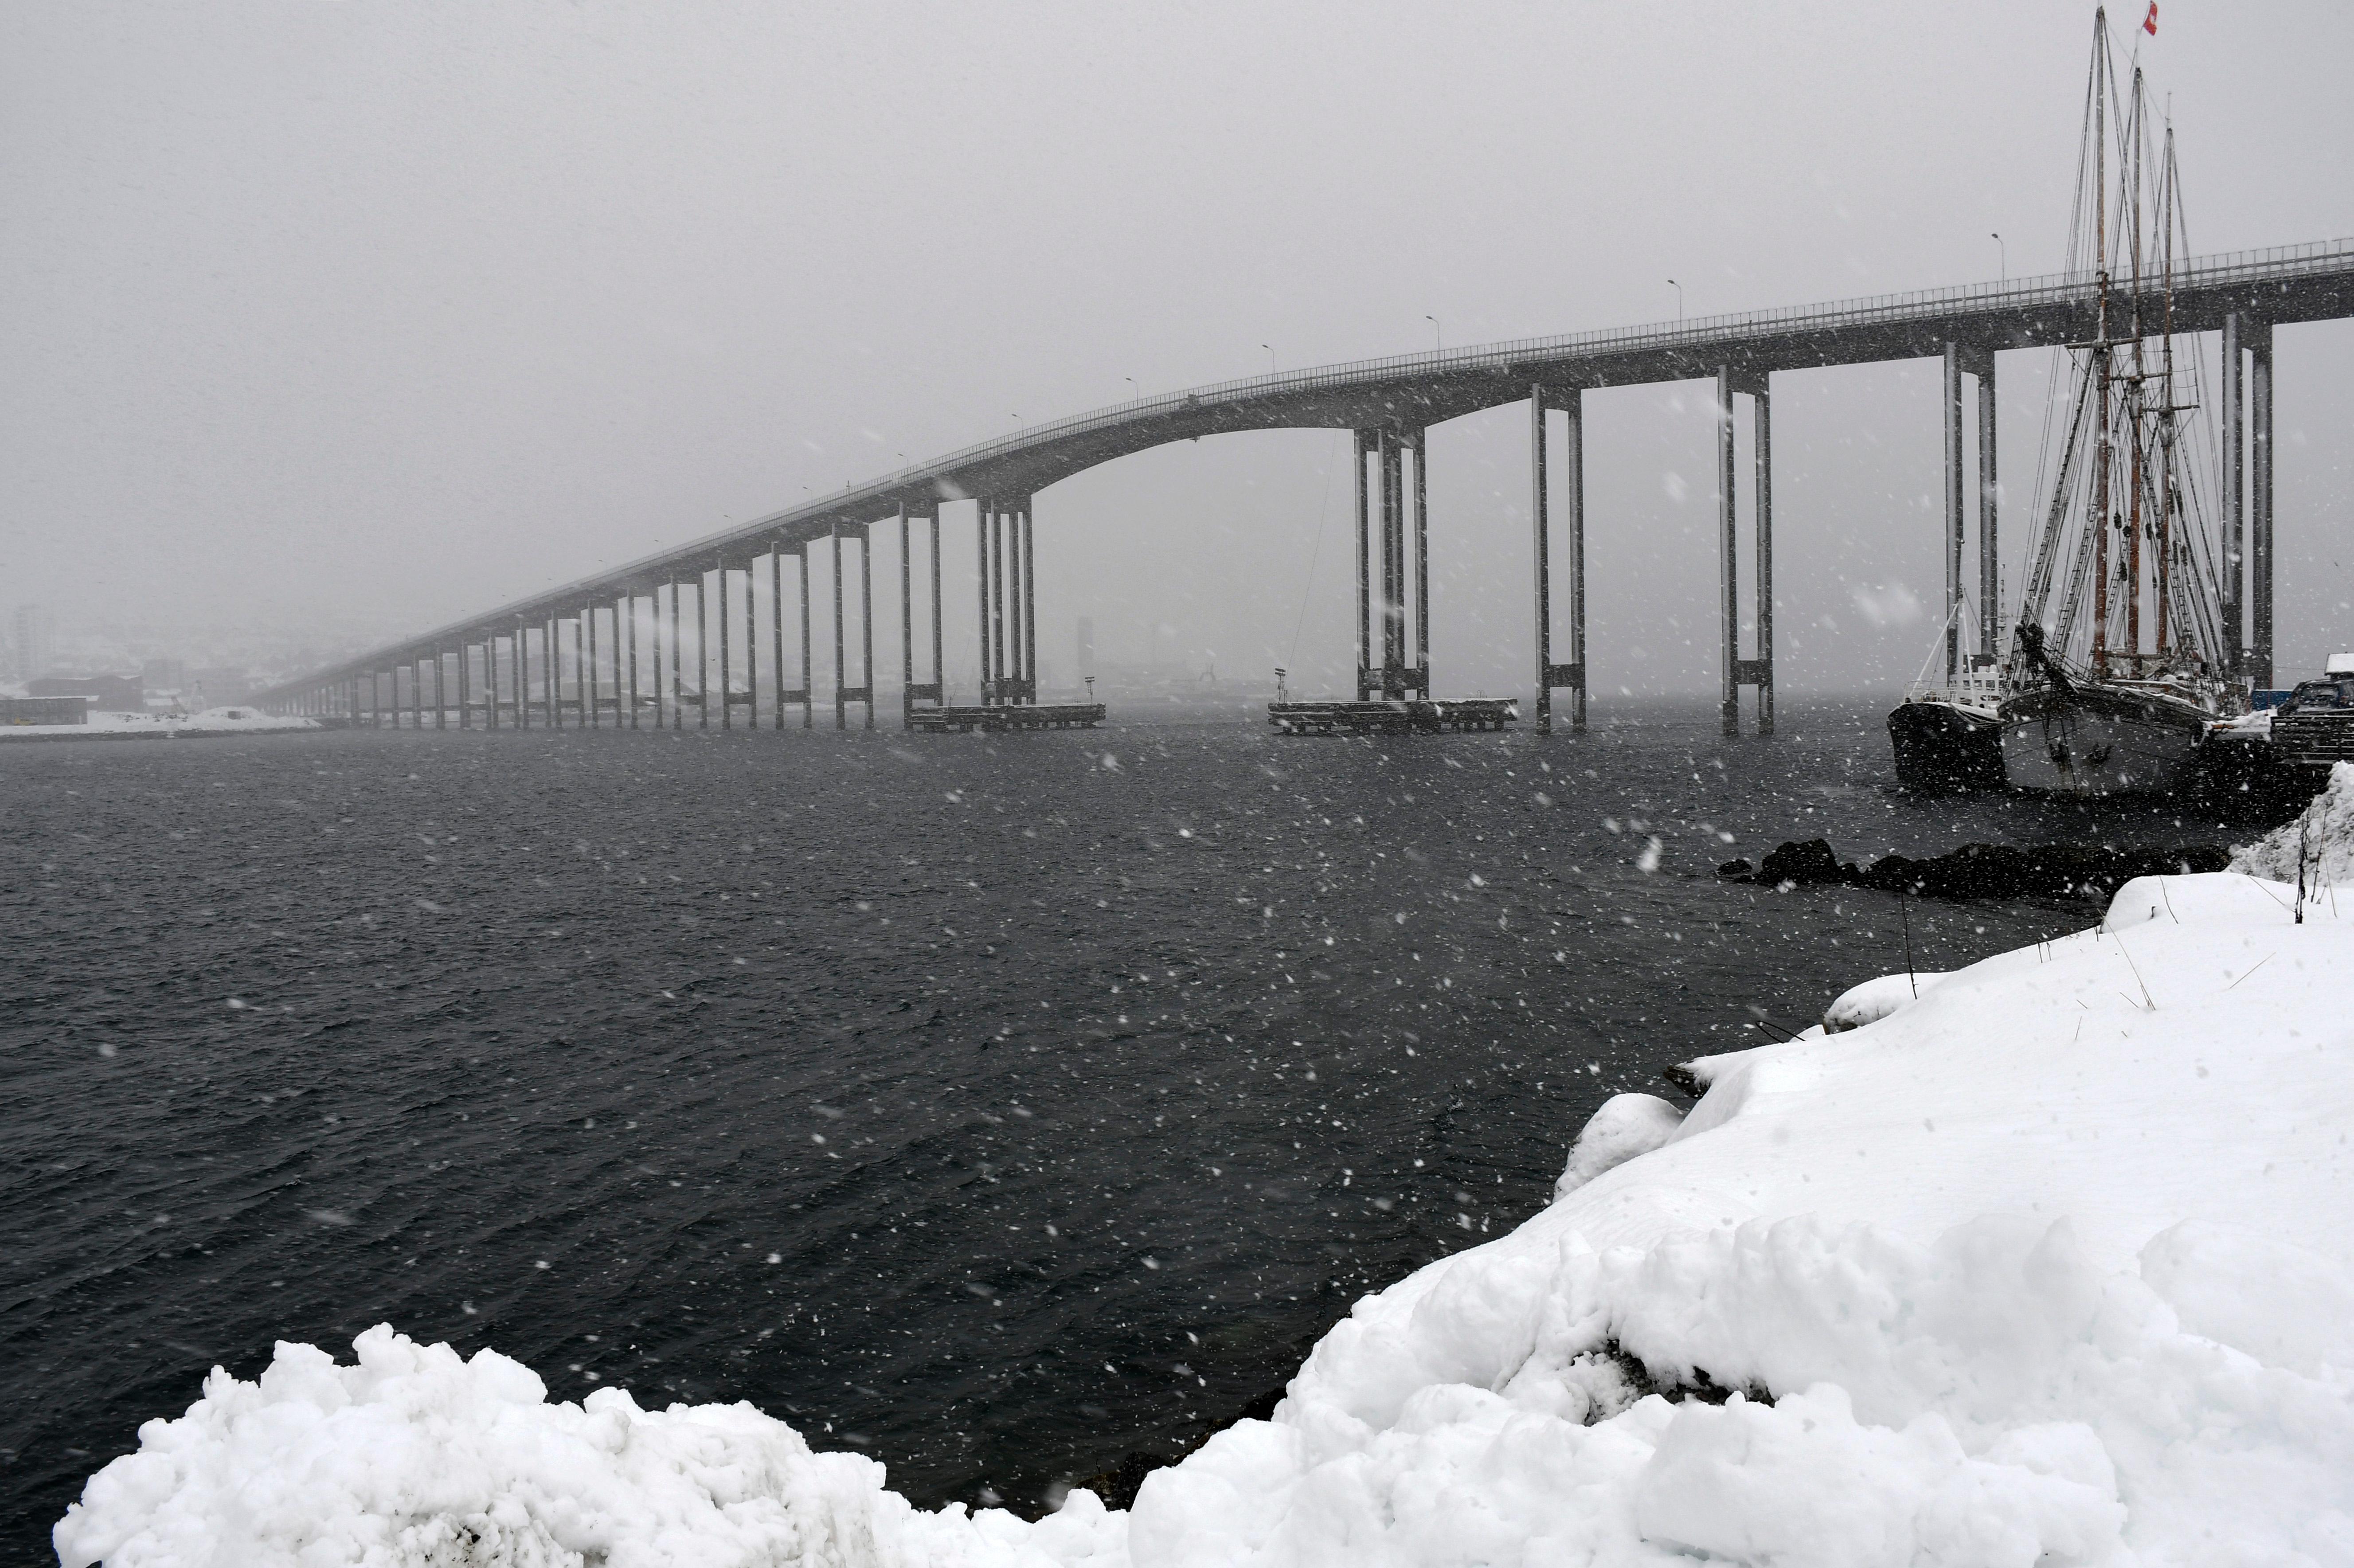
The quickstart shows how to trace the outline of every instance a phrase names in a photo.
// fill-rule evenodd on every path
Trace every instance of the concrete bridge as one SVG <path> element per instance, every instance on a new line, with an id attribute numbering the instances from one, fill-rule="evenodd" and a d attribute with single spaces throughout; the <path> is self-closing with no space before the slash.
<path id="1" fill-rule="evenodd" d="M 1061 479 L 1130 452 L 1217 433 L 1283 427 L 1355 430 L 1357 696 L 1430 695 L 1425 433 L 1433 424 L 1513 402 L 1531 407 L 1535 722 L 1551 730 L 1554 692 L 1567 692 L 1570 727 L 1585 726 L 1586 682 L 1581 397 L 1585 389 L 1704 378 L 1716 384 L 1724 733 L 1739 733 L 1741 688 L 1755 691 L 1757 732 L 1771 734 L 1774 710 L 1771 378 L 1776 372 L 1915 358 L 1943 361 L 1946 448 L 1943 482 L 1948 673 L 1961 658 L 1950 612 L 1974 586 L 1983 655 L 1996 652 L 1999 529 L 1994 401 L 1999 353 L 2086 342 L 2097 334 L 2094 277 L 2074 273 L 1423 353 L 1246 378 L 1118 405 L 1025 429 L 449 625 L 279 686 L 258 700 L 276 712 L 345 715 L 367 724 L 615 726 L 757 724 L 765 693 L 772 724 L 815 722 L 810 651 L 811 544 L 832 540 L 836 727 L 854 705 L 871 728 L 879 695 L 872 630 L 873 529 L 886 523 L 898 546 L 903 719 L 943 703 L 940 527 L 945 505 L 973 509 L 982 704 L 1036 703 L 1032 496 Z M 2223 334 L 2224 616 L 2238 642 L 2226 655 L 2261 687 L 2273 681 L 2273 328 L 2354 315 L 2354 239 L 2202 258 L 2178 268 L 2169 302 L 2174 333 Z M 1755 648 L 1740 650 L 1734 421 L 1745 396 L 1753 419 Z M 843 546 L 856 542 L 860 683 L 848 683 Z M 2163 320 L 2168 301 L 2111 281 L 2111 321 Z M 1965 495 L 1964 396 L 1973 380 L 1978 407 L 1977 505 Z M 918 650 L 914 538 L 928 529 L 929 649 Z M 800 659 L 789 684 L 784 610 L 788 562 L 798 590 Z M 1564 661 L 1555 661 L 1555 532 L 1563 548 Z M 758 669 L 756 609 L 764 596 L 772 615 L 769 669 Z M 1566 517 L 1549 517 L 1548 465 L 1565 467 Z M 1977 570 L 1966 570 L 1975 511 Z"/>

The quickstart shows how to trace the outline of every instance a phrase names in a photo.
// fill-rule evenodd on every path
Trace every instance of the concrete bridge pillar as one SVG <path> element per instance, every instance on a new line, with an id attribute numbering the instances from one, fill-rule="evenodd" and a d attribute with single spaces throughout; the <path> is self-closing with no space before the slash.
<path id="1" fill-rule="evenodd" d="M 991 704 L 994 694 L 994 672 L 991 653 L 991 526 L 994 503 L 989 497 L 982 496 L 976 501 L 976 558 L 979 701 L 983 706 Z"/>
<path id="2" fill-rule="evenodd" d="M 746 676 L 746 696 L 747 729 L 758 729 L 759 662 L 758 658 L 757 611 L 757 557 L 750 557 L 743 569 L 743 650 L 742 662 Z"/>
<path id="3" fill-rule="evenodd" d="M 1035 702 L 1035 639 L 1034 552 L 1032 498 L 1026 497 L 982 497 L 979 503 L 977 543 L 980 627 L 981 700 L 985 705 Z M 938 589 L 934 595 L 935 686 L 938 684 Z"/>
<path id="4" fill-rule="evenodd" d="M 653 699 L 652 707 L 653 729 L 663 728 L 665 709 L 663 612 L 663 583 L 656 582 L 649 594 L 648 638 L 649 649 L 649 686 Z M 674 652 L 669 662 L 675 681 Z"/>
<path id="5" fill-rule="evenodd" d="M 811 550 L 813 540 L 803 540 L 800 549 L 799 577 L 801 705 L 803 709 L 803 729 L 811 729 L 814 726 L 811 569 Z"/>
<path id="6" fill-rule="evenodd" d="M 1978 653 L 1991 661 L 2000 652 L 1999 488 L 1997 447 L 1997 384 L 1995 350 L 1989 346 L 1977 354 L 1967 366 L 1976 376 L 1978 398 L 1978 585 L 1980 631 Z"/>
<path id="7" fill-rule="evenodd" d="M 1354 442 L 1358 516 L 1358 594 L 1359 612 L 1357 700 L 1429 695 L 1427 657 L 1426 431 L 1386 426 L 1357 430 Z M 1379 583 L 1380 663 L 1373 663 L 1373 581 L 1377 571 Z M 1404 477 L 1407 452 L 1413 452 L 1415 482 L 1410 494 Z M 1416 663 L 1408 663 L 1408 614 L 1412 615 Z M 1371 531 L 1377 519 L 1380 531 L 1376 561 Z M 1373 458 L 1372 479 L 1368 480 L 1366 458 Z"/>
<path id="8" fill-rule="evenodd" d="M 656 642 L 658 653 L 666 645 L 668 655 L 668 701 L 670 726 L 674 731 L 684 728 L 684 646 L 682 635 L 682 584 L 673 574 L 669 582 L 668 638 L 663 637 L 663 607 L 658 588 L 656 603 Z M 661 673 L 657 668 L 657 728 L 662 727 L 662 694 Z"/>
<path id="9" fill-rule="evenodd" d="M 1756 694 L 1758 735 L 1770 736 L 1775 733 L 1773 536 L 1771 460 L 1771 400 L 1767 374 L 1761 372 L 1751 386 L 1754 420 L 1753 458 L 1755 599 L 1755 657 L 1750 673 Z"/>
<path id="10" fill-rule="evenodd" d="M 1369 537 L 1369 495 L 1364 461 L 1376 441 L 1376 432 L 1359 429 L 1352 433 L 1355 509 L 1356 642 L 1354 700 L 1362 703 L 1368 698 L 1367 678 L 1371 668 L 1370 613 L 1371 606 Z"/>
<path id="11" fill-rule="evenodd" d="M 1405 618 L 1403 549 L 1405 523 L 1404 513 L 1404 445 L 1394 433 L 1384 430 L 1379 437 L 1381 512 L 1383 526 L 1382 571 L 1382 684 L 1384 696 L 1395 694 L 1392 688 L 1405 660 Z"/>
<path id="12" fill-rule="evenodd" d="M 624 644 L 628 664 L 627 673 L 629 726 L 632 730 L 643 728 L 643 709 L 650 672 L 645 665 L 648 617 L 640 617 L 638 610 L 642 597 L 633 589 L 623 598 L 621 614 L 626 618 L 627 629 Z"/>
<path id="13" fill-rule="evenodd" d="M 944 651 L 941 607 L 942 602 L 941 539 L 938 505 L 935 502 L 929 514 L 929 542 L 931 632 L 932 654 L 931 662 L 933 697 L 937 704 L 945 705 Z"/>
<path id="14" fill-rule="evenodd" d="M 792 695 L 786 683 L 786 632 L 784 572 L 785 547 L 782 539 L 773 540 L 769 551 L 771 599 L 772 683 L 773 693 L 772 728 L 780 730 L 784 727 L 786 711 Z M 753 721 L 757 726 L 757 708 Z"/>
<path id="15" fill-rule="evenodd" d="M 862 684 L 857 694 L 865 709 L 864 727 L 870 730 L 875 727 L 875 692 L 872 606 L 872 546 L 871 524 L 860 524 L 856 529 L 860 550 L 860 609 L 862 662 Z"/>
<path id="16" fill-rule="evenodd" d="M 2250 672 L 2259 688 L 2272 689 L 2275 683 L 2274 652 L 2274 366 L 2272 328 L 2270 323 L 2250 323 L 2243 329 L 2250 353 L 2247 444 L 2250 472 L 2250 595 L 2252 616 Z"/>
<path id="17" fill-rule="evenodd" d="M 2245 485 L 2244 376 L 2242 359 L 2247 318 L 2237 312 L 2225 315 L 2221 344 L 2221 459 L 2224 538 L 2222 555 L 2221 612 L 2227 646 L 2219 652 L 2227 673 L 2235 678 L 2247 670 Z"/>
<path id="18" fill-rule="evenodd" d="M 1037 700 L 1036 611 L 1034 583 L 1034 524 L 1032 497 L 1023 496 L 1019 512 L 1022 545 L 1023 641 L 1023 700 L 1034 705 Z"/>
<path id="19" fill-rule="evenodd" d="M 1567 439 L 1563 452 L 1566 495 L 1570 588 L 1569 662 L 1558 663 L 1553 660 L 1551 576 L 1549 408 L 1546 388 L 1540 385 L 1532 387 L 1532 510 L 1534 563 L 1537 683 L 1535 715 L 1538 734 L 1550 734 L 1553 726 L 1553 696 L 1554 690 L 1569 690 L 1572 733 L 1583 733 L 1586 725 L 1585 544 L 1582 469 L 1582 389 L 1571 388 L 1560 407 L 1567 418 Z"/>
<path id="20" fill-rule="evenodd" d="M 1740 733 L 1739 690 L 1744 684 L 1757 689 L 1757 734 L 1774 734 L 1770 372 L 1764 369 L 1739 369 L 1721 366 L 1716 377 L 1719 435 L 1718 491 L 1720 517 L 1722 642 L 1723 672 L 1722 705 L 1723 733 L 1730 737 Z M 1736 440 L 1736 396 L 1746 391 L 1753 402 L 1753 512 L 1755 538 L 1756 658 L 1739 657 Z"/>
<path id="21" fill-rule="evenodd" d="M 941 662 L 941 623 L 938 507 L 936 501 L 921 507 L 902 503 L 898 510 L 900 555 L 903 695 L 903 727 L 912 727 L 912 715 L 918 700 L 940 705 L 945 702 Z M 931 539 L 929 609 L 932 677 L 929 683 L 917 682 L 916 624 L 913 612 L 914 585 L 912 538 L 917 523 L 928 521 Z"/>
<path id="22" fill-rule="evenodd" d="M 1004 543 L 1005 509 L 1001 505 L 992 504 L 989 523 L 989 583 L 988 630 L 991 700 L 1001 703 L 1006 701 L 1006 689 L 1011 673 L 1007 664 L 1005 641 Z"/>
<path id="23" fill-rule="evenodd" d="M 852 524 L 848 533 L 838 517 L 832 526 L 834 620 L 835 718 L 837 730 L 846 727 L 846 705 L 854 701 L 865 705 L 865 728 L 874 727 L 874 700 L 871 571 L 871 528 L 864 524 Z M 843 567 L 844 542 L 854 537 L 860 546 L 859 596 L 862 646 L 862 685 L 851 686 L 847 681 Z"/>
<path id="24" fill-rule="evenodd" d="M 711 653 L 709 605 L 703 574 L 698 570 L 692 581 L 695 600 L 694 627 L 695 632 L 694 662 L 696 678 L 692 696 L 698 711 L 698 728 L 707 730 L 712 720 L 710 683 Z"/>
<path id="25" fill-rule="evenodd" d="M 585 716 L 583 721 L 588 728 L 601 728 L 601 705 L 604 687 L 601 678 L 598 619 L 599 611 L 593 600 L 583 608 L 581 618 L 582 672 L 579 684 Z"/>
<path id="26" fill-rule="evenodd" d="M 732 730 L 733 694 L 732 687 L 730 624 L 732 618 L 729 598 L 729 571 L 723 559 L 715 564 L 716 586 L 715 607 L 717 628 L 716 643 L 720 728 Z"/>
<path id="27" fill-rule="evenodd" d="M 1996 657 L 2000 629 L 1995 353 L 1991 348 L 1948 342 L 1941 359 L 1945 466 L 1944 477 L 1946 681 L 1956 680 L 1963 660 L 1958 609 L 1967 600 L 1965 573 L 1967 522 L 1963 379 L 1974 376 L 1977 383 L 1978 540 L 1976 614 L 1979 623 L 1975 655 L 1987 661 Z"/>
<path id="28" fill-rule="evenodd" d="M 834 712 L 837 731 L 846 728 L 846 683 L 844 679 L 845 631 L 843 621 L 844 590 L 843 566 L 843 535 L 840 522 L 837 518 L 832 525 L 831 535 L 832 547 L 834 697 Z"/>
<path id="29" fill-rule="evenodd" d="M 1028 502 L 1024 500 L 1016 502 L 1004 517 L 1008 559 L 1007 608 L 1008 661 L 1012 676 L 1011 701 L 1017 704 L 1024 700 L 1023 683 L 1027 671 L 1024 603 L 1026 596 L 1024 537 Z"/>
<path id="30" fill-rule="evenodd" d="M 1963 601 L 1964 513 L 1962 351 L 1956 344 L 1946 343 L 1942 357 L 1942 408 L 1944 437 L 1944 474 L 1942 489 L 1945 523 L 1943 558 L 1945 587 L 1945 674 L 1949 686 L 1958 674 L 1960 630 L 1957 611 Z"/>
<path id="31" fill-rule="evenodd" d="M 1740 734 L 1738 691 L 1740 685 L 1738 618 L 1737 516 L 1734 379 L 1731 367 L 1719 367 L 1716 390 L 1719 443 L 1719 469 L 1717 487 L 1721 528 L 1720 577 L 1723 661 L 1722 705 L 1723 733 L 1729 737 Z"/>

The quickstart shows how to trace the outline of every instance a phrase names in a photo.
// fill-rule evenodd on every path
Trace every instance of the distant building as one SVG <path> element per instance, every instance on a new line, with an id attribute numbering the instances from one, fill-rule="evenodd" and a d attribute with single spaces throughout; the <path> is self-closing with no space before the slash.
<path id="1" fill-rule="evenodd" d="M 186 667 L 183 660 L 168 657 L 161 657 L 144 661 L 140 676 L 144 692 L 155 694 L 180 694 L 186 692 L 188 683 Z"/>
<path id="2" fill-rule="evenodd" d="M 16 608 L 14 618 L 14 645 L 17 678 L 26 682 L 48 674 L 55 663 L 55 629 L 53 614 L 46 605 L 27 603 Z"/>
<path id="3" fill-rule="evenodd" d="M 27 695 L 35 698 L 70 697 L 84 699 L 88 706 L 98 711 L 136 713 L 144 711 L 143 684 L 138 676 L 103 675 L 84 677 L 42 676 L 27 682 Z"/>
<path id="4" fill-rule="evenodd" d="M 42 696 L 38 697 L 0 697 L 0 726 L 69 725 L 87 725 L 90 704 L 80 696 Z"/>

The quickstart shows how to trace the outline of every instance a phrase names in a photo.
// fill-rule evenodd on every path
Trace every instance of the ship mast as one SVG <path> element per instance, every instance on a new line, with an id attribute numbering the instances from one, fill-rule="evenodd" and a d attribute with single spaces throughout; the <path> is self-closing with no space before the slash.
<path id="1" fill-rule="evenodd" d="M 2173 342 L 2173 234 L 2176 169 L 2171 118 L 2166 127 L 2159 180 L 2159 219 L 2165 229 L 2159 245 L 2163 295 L 2160 362 L 2163 394 L 2158 409 L 2161 492 L 2158 497 L 2157 648 L 2162 658 L 2171 652 L 2170 601 L 2173 588 L 2174 523 L 2179 499 L 2177 487 Z"/>
<path id="2" fill-rule="evenodd" d="M 2130 184 L 2125 205 L 2130 229 L 2130 266 L 2133 283 L 2131 369 L 2125 394 L 2128 473 L 2126 565 L 2127 589 L 2125 634 L 2129 678 L 2142 674 L 2141 611 L 2145 580 L 2141 546 L 2144 534 L 2143 500 L 2147 482 L 2144 469 L 2147 371 L 2144 355 L 2146 324 L 2143 319 L 2144 271 L 2142 203 L 2145 97 L 2143 72 L 2137 64 L 2133 68 L 2126 143 L 2130 152 Z"/>
<path id="3" fill-rule="evenodd" d="M 2105 238 L 2105 10 L 2096 8 L 2093 65 L 2093 142 L 2095 163 L 2094 226 L 2094 263 L 2097 316 L 2094 355 L 2096 431 L 2092 522 L 2095 531 L 2094 587 L 2092 662 L 2094 678 L 2105 678 L 2107 662 L 2109 482 L 2113 456 L 2109 403 L 2111 391 L 2108 334 L 2108 281 Z"/>

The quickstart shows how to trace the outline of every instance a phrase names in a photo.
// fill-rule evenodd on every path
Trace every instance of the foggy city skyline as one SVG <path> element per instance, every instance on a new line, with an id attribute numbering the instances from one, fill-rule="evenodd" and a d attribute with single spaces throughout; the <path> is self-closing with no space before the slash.
<path id="1" fill-rule="evenodd" d="M 52 604 L 66 624 L 277 620 L 360 651 L 1033 422 L 1257 371 L 1664 319 L 1696 316 L 2057 270 L 2068 214 L 2086 16 L 2078 6 L 1623 13 L 1590 6 L 1449 11 L 1215 7 L 1132 16 L 1042 6 L 987 19 L 950 12 L 296 5 L 36 7 L 7 19 L 9 357 L 7 599 Z M 1130 456 L 1049 488 L 1037 500 L 1043 657 L 1067 672 L 1076 618 L 1095 617 L 1104 660 L 1138 659 L 1156 626 L 1181 663 L 1337 686 L 1349 667 L 1347 477 L 1335 431 L 1234 435 Z M 1936 366 L 1926 361 L 1780 376 L 1776 382 L 1779 678 L 1790 691 L 1899 685 L 1926 656 L 1938 617 Z M 2326 73 L 2354 50 L 2354 19 L 2337 8 L 2176 6 L 2156 39 L 2130 31 L 2178 117 L 2194 251 L 2209 254 L 2354 232 L 2354 185 L 2302 176 L 2354 118 Z M 1707 690 L 1715 664 L 1709 388 L 1691 382 L 1589 394 L 1587 448 L 1595 690 Z M 1528 660 L 1525 417 L 1512 406 L 1433 428 L 1434 659 L 1441 691 L 1521 690 Z M 2282 659 L 2293 670 L 2348 634 L 2349 583 L 2326 542 L 2350 493 L 2339 430 L 2354 404 L 2320 369 L 2354 334 L 2342 322 L 2285 329 L 2279 353 Z M 2014 353 L 2002 365 L 2005 562 L 2027 537 L 2046 355 Z M 948 580 L 970 574 L 969 533 L 949 524 Z M 895 672 L 896 599 L 884 595 L 876 631 Z"/>

